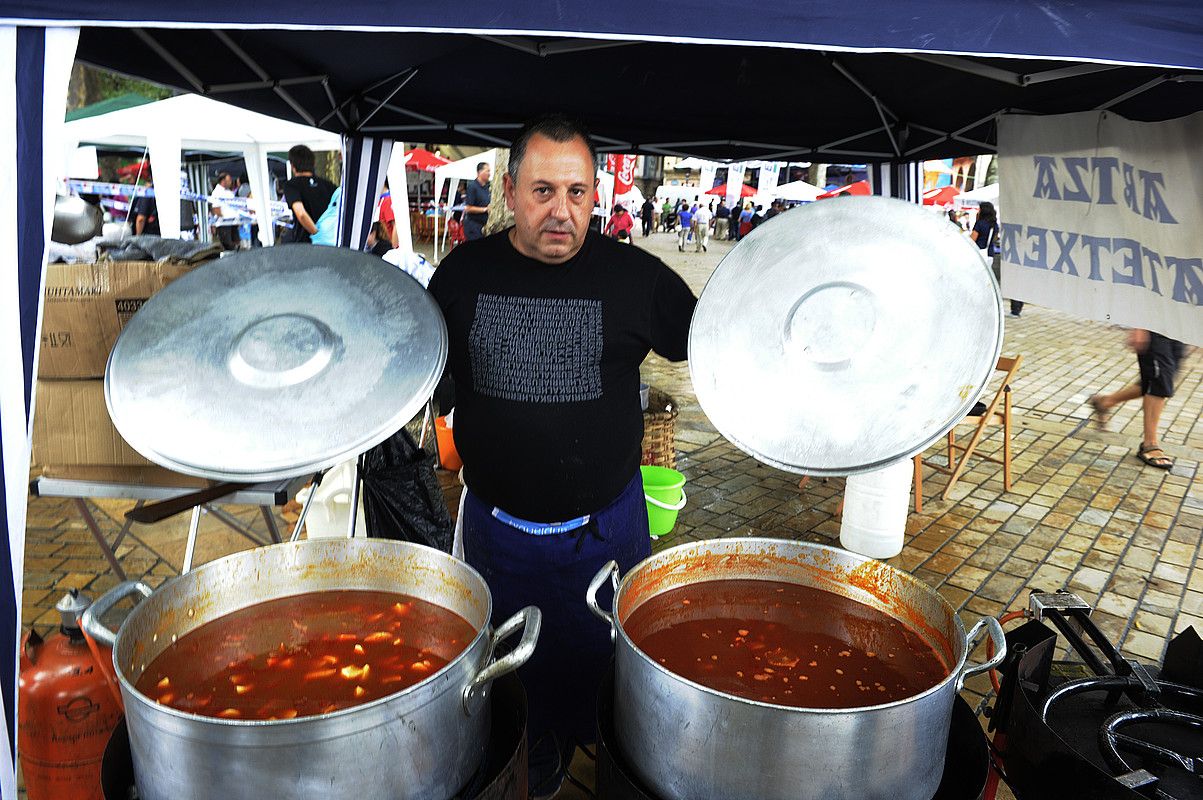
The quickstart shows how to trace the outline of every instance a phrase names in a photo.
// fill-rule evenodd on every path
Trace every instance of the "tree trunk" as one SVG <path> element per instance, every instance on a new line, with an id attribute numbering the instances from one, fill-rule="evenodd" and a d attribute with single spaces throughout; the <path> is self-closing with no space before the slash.
<path id="1" fill-rule="evenodd" d="M 827 179 L 826 177 L 827 165 L 818 163 L 811 163 L 809 171 L 809 183 L 820 188 L 825 187 Z"/>

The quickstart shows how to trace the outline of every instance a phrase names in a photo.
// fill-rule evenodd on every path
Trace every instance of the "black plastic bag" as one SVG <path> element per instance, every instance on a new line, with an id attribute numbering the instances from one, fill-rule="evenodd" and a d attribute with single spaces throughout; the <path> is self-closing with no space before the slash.
<path id="1" fill-rule="evenodd" d="M 450 553 L 452 545 L 453 526 L 434 467 L 435 457 L 419 448 L 407 431 L 403 429 L 365 453 L 361 459 L 362 494 L 367 527 L 372 537 L 405 541 L 428 546 Z"/>

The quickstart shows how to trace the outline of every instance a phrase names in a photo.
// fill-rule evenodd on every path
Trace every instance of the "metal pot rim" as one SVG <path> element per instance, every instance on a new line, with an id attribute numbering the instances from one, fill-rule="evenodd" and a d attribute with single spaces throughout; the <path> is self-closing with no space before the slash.
<path id="1" fill-rule="evenodd" d="M 737 539 L 713 540 L 726 542 L 798 546 L 834 552 L 860 559 L 862 563 L 874 561 L 922 587 L 935 596 L 951 615 L 958 640 L 964 643 L 957 663 L 941 681 L 921 692 L 887 703 L 846 708 L 824 708 L 791 706 L 750 699 L 702 685 L 670 670 L 649 656 L 630 639 L 617 612 L 619 598 L 629 587 L 630 579 L 654 559 L 665 556 L 676 550 L 705 543 L 694 542 L 680 545 L 654 553 L 640 562 L 623 576 L 614 595 L 614 627 L 633 652 L 649 665 L 694 689 L 721 699 L 777 711 L 834 716 L 883 710 L 910 704 L 941 691 L 949 681 L 955 681 L 964 670 L 969 656 L 966 629 L 957 612 L 943 596 L 912 575 L 889 565 L 830 545 L 767 537 L 741 537 Z"/>
<path id="2" fill-rule="evenodd" d="M 275 728 L 335 719 L 381 707 L 428 686 L 451 670 L 462 665 L 464 657 L 475 648 L 482 639 L 489 636 L 492 611 L 492 596 L 481 574 L 465 562 L 460 562 L 484 587 L 486 601 L 486 621 L 468 645 L 448 664 L 423 680 L 406 688 L 372 701 L 323 714 L 275 720 L 245 720 L 206 716 L 183 711 L 158 703 L 138 690 L 128 678 L 116 659 L 122 636 L 127 628 L 126 622 L 143 608 L 142 603 L 135 607 L 117 631 L 117 640 L 112 648 L 115 673 L 124 693 L 132 699 L 154 708 L 158 712 L 187 721 L 225 727 L 252 729 L 260 727 Z M 172 583 L 191 575 L 199 575 L 209 568 L 266 548 L 255 548 L 223 556 L 182 575 L 173 576 L 155 589 L 156 594 Z M 388 543 L 401 548 L 422 546 L 406 542 L 382 539 L 341 539 L 335 541 Z M 267 546 L 308 546 L 311 541 L 315 546 L 330 540 L 306 539 L 293 542 L 283 542 Z M 298 592 L 291 595 L 282 595 L 271 600 L 293 597 L 314 592 Z"/>

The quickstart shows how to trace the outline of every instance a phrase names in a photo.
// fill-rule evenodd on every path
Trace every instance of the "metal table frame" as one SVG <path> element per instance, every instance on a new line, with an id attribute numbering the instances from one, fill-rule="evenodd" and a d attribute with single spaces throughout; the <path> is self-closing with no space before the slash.
<path id="1" fill-rule="evenodd" d="M 161 501 L 196 491 L 198 487 L 182 487 L 62 478 L 41 476 L 31 481 L 30 494 L 34 496 L 68 498 L 72 500 L 113 572 L 121 582 L 128 578 L 114 553 L 134 524 L 127 518 L 111 544 L 107 541 L 87 503 L 87 499 L 114 499 L 135 500 L 137 508 L 148 502 Z M 272 508 L 286 504 L 308 477 L 295 477 L 255 485 L 236 492 L 213 503 L 204 504 L 193 509 L 184 570 L 188 571 L 191 565 L 197 529 L 202 514 L 207 513 L 257 546 L 282 542 Z M 259 507 L 269 538 L 265 538 L 217 505 L 253 505 Z"/>

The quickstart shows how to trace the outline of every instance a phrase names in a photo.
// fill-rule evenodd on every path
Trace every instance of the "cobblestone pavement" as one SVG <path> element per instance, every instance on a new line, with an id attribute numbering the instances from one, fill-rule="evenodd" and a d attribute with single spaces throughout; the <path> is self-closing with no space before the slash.
<path id="1" fill-rule="evenodd" d="M 1181 371 L 1178 391 L 1164 409 L 1162 441 L 1177 463 L 1169 473 L 1143 466 L 1133 455 L 1142 433 L 1139 402 L 1116 409 L 1106 433 L 1091 425 L 1086 398 L 1097 391 L 1111 391 L 1136 378 L 1136 364 L 1120 330 L 1030 305 L 1019 319 L 1008 317 L 1003 355 L 1023 354 L 1024 360 L 1014 383 L 1013 489 L 1004 493 L 1000 465 L 976 460 L 946 502 L 938 499 L 946 478 L 930 469 L 925 474 L 925 512 L 908 517 L 906 549 L 890 563 L 913 573 L 943 594 L 969 620 L 1024 606 L 1027 590 L 1069 587 L 1096 607 L 1095 620 L 1132 657 L 1157 662 L 1170 636 L 1192 624 L 1203 633 L 1203 557 L 1200 553 L 1203 502 L 1199 465 L 1203 457 L 1203 356 L 1191 349 Z M 838 541 L 841 480 L 813 481 L 800 492 L 797 477 L 760 464 L 723 440 L 710 425 L 692 393 L 686 364 L 669 364 L 654 355 L 644 364 L 644 380 L 676 397 L 681 410 L 675 426 L 680 467 L 688 479 L 689 501 L 673 533 L 655 546 L 727 536 L 766 535 L 832 544 Z M 52 606 L 67 588 L 80 587 L 96 595 L 115 583 L 82 521 L 68 501 L 36 497 L 29 502 L 23 621 L 44 630 L 58 618 Z M 179 571 L 188 519 L 185 514 L 166 524 L 135 527 L 117 552 L 126 571 L 156 584 Z M 675 237 L 658 234 L 634 240 L 672 265 L 698 293 L 730 244 L 713 241 L 708 253 L 677 252 Z M 250 543 L 207 519 L 202 526 L 197 563 L 244 548 Z M 94 503 L 102 529 L 112 538 L 128 502 Z M 965 697 L 978 705 L 989 688 L 985 676 L 969 680 Z M 989 454 L 1001 450 L 998 428 L 980 449 Z M 244 523 L 255 520 L 257 509 L 234 509 Z"/>

